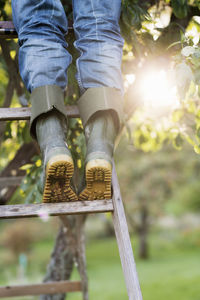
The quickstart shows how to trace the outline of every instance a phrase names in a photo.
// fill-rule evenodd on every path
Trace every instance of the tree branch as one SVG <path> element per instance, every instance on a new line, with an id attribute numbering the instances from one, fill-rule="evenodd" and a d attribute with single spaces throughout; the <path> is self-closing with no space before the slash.
<path id="1" fill-rule="evenodd" d="M 31 162 L 31 158 L 38 153 L 38 149 L 34 141 L 29 143 L 25 144 L 24 143 L 21 147 L 17 152 L 14 158 L 4 169 L 0 174 L 0 177 L 19 176 L 23 176 L 25 175 L 25 171 L 18 169 L 23 165 Z M 4 187 L 0 189 L 0 205 L 3 205 L 7 203 L 17 188 L 18 186 L 7 187 L 6 184 Z"/>
<path id="2" fill-rule="evenodd" d="M 6 40 L 0 39 L 0 43 L 2 51 L 3 56 L 7 66 L 7 69 L 10 80 L 13 81 L 14 87 L 16 90 L 18 96 L 20 96 L 24 94 L 24 91 L 21 85 L 21 78 L 18 72 L 18 67 L 16 61 L 11 58 L 10 53 L 9 43 Z"/>
<path id="3" fill-rule="evenodd" d="M 13 81 L 10 79 L 7 86 L 6 90 L 6 94 L 4 100 L 3 107 L 5 108 L 10 106 L 12 99 L 14 91 L 14 88 Z M 3 136 L 6 126 L 6 122 L 0 122 L 0 144 L 1 144 Z"/>

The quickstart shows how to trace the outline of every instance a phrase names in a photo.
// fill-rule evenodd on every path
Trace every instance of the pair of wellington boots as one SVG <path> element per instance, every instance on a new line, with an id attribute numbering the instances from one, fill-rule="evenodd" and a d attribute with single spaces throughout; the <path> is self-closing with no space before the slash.
<path id="1" fill-rule="evenodd" d="M 113 117 L 113 113 L 109 110 L 99 111 L 91 115 L 84 127 L 87 147 L 87 151 L 85 165 L 85 186 L 78 196 L 71 186 L 71 181 L 74 169 L 74 164 L 71 154 L 65 141 L 65 137 L 67 129 L 66 119 L 64 115 L 54 107 L 54 108 L 47 112 L 39 115 L 35 121 L 35 134 L 42 153 L 43 163 L 43 172 L 42 176 L 43 186 L 43 202 L 61 202 L 81 200 L 110 199 L 111 193 L 112 160 L 114 145 L 118 130 Z"/>
<path id="2" fill-rule="evenodd" d="M 39 117 L 36 123 L 36 132 L 38 143 L 42 152 L 43 162 L 43 184 L 44 188 L 43 193 L 43 202 L 56 202 L 69 201 L 84 200 L 107 199 L 111 199 L 111 183 L 112 161 L 114 142 L 116 135 L 116 130 L 112 118 L 109 113 L 101 113 L 89 121 L 85 128 L 87 145 L 87 151 L 85 167 L 85 178 L 86 186 L 78 197 L 71 187 L 71 181 L 74 169 L 73 159 L 65 141 L 64 124 L 65 120 L 61 114 L 56 111 L 53 111 Z"/>

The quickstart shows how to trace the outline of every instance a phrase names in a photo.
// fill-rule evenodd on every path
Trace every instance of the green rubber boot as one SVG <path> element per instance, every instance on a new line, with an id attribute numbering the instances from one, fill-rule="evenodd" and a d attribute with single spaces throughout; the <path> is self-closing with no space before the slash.
<path id="1" fill-rule="evenodd" d="M 74 201 L 78 200 L 77 196 L 72 189 L 70 184 L 74 169 L 74 166 L 71 154 L 69 150 L 65 141 L 66 120 L 61 113 L 55 110 L 46 113 L 39 116 L 36 121 L 36 135 L 39 146 L 42 153 L 43 161 L 43 203 L 52 202 L 61 202 Z"/>
<path id="2" fill-rule="evenodd" d="M 112 113 L 108 111 L 100 111 L 95 114 L 90 118 L 85 127 L 85 134 L 87 146 L 87 152 L 85 166 L 85 173 L 86 185 L 85 189 L 81 192 L 79 196 L 79 200 L 111 199 L 111 188 L 112 166 L 112 160 L 114 147 L 114 143 L 117 135 L 117 129 L 115 125 Z"/>

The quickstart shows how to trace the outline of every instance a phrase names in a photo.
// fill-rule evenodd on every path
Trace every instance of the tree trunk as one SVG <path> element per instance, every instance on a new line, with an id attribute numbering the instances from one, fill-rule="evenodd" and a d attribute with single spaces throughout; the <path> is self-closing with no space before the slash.
<path id="1" fill-rule="evenodd" d="M 81 216 L 76 216 L 76 234 L 77 240 L 76 257 L 78 265 L 78 268 L 82 284 L 82 286 L 83 300 L 87 300 L 89 299 L 88 288 L 88 281 L 86 263 L 85 243 L 84 225 L 87 217 L 86 215 L 79 215 Z"/>
<path id="2" fill-rule="evenodd" d="M 72 245 L 73 237 L 73 235 L 69 234 L 71 235 L 66 234 L 67 228 L 63 225 L 61 225 L 60 229 L 57 236 L 54 247 L 49 264 L 47 268 L 47 272 L 45 278 L 44 277 L 44 282 L 53 281 L 68 280 L 70 277 L 73 269 L 74 263 L 74 253 Z M 65 294 L 56 294 L 54 295 L 42 295 L 40 296 L 40 300 L 64 300 L 66 296 Z M 67 216 L 68 222 L 72 226 L 76 225 L 75 224 L 75 218 L 70 216 Z"/>
<path id="3" fill-rule="evenodd" d="M 139 257 L 142 259 L 147 259 L 149 258 L 148 243 L 148 239 L 147 241 L 148 235 L 148 209 L 145 207 L 143 207 L 141 211 L 141 224 L 138 229 L 139 243 Z"/>
<path id="4" fill-rule="evenodd" d="M 83 293 L 83 300 L 88 300 L 88 283 L 86 269 L 85 251 L 84 242 L 83 228 L 85 221 L 85 216 L 61 216 L 60 218 L 62 222 L 59 232 L 57 236 L 53 252 L 52 253 L 49 265 L 48 266 L 46 275 L 44 279 L 44 282 L 52 281 L 69 280 L 73 270 L 74 264 L 77 265 L 80 275 L 82 283 Z M 66 299 L 66 294 L 57 294 L 53 295 L 41 295 L 39 300 L 62 300 Z"/>

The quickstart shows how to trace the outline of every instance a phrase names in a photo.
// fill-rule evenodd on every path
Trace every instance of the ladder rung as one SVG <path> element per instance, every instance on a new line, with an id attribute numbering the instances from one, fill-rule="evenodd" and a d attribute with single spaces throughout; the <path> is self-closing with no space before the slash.
<path id="1" fill-rule="evenodd" d="M 82 291 L 81 285 L 81 281 L 60 281 L 56 282 L 48 282 L 39 284 L 25 285 L 8 286 L 4 286 L 0 287 L 0 298 L 5 297 L 27 296 L 37 295 L 48 294 L 53 294 L 71 292 L 75 292 Z"/>
<path id="2" fill-rule="evenodd" d="M 7 177 L 0 177 L 0 188 L 11 186 L 18 186 L 21 182 L 23 180 L 24 176 L 11 176 Z"/>
<path id="3" fill-rule="evenodd" d="M 12 21 L 0 21 L 0 28 L 3 29 L 15 29 L 14 25 Z"/>
<path id="4" fill-rule="evenodd" d="M 15 29 L 12 21 L 0 21 L 0 37 L 7 38 L 17 38 L 17 33 Z"/>
<path id="5" fill-rule="evenodd" d="M 0 121 L 13 120 L 26 120 L 30 119 L 31 114 L 30 109 L 30 107 L 20 107 L 18 108 L 0 108 Z M 77 106 L 75 105 L 66 105 L 66 112 L 68 116 L 69 117 L 74 118 L 79 117 L 79 111 Z"/>
<path id="6" fill-rule="evenodd" d="M 0 21 L 0 38 L 17 38 L 17 33 L 15 29 L 14 25 L 12 21 Z M 69 23 L 68 30 L 73 30 L 73 25 L 70 21 Z"/>
<path id="7" fill-rule="evenodd" d="M 82 201 L 69 202 L 57 203 L 53 203 L 31 204 L 5 205 L 0 206 L 0 218 L 3 219 L 21 218 L 38 217 L 45 218 L 49 216 L 65 215 L 78 214 L 95 213 L 108 212 L 113 212 L 113 204 L 111 199 L 109 200 L 104 200 Z"/>

